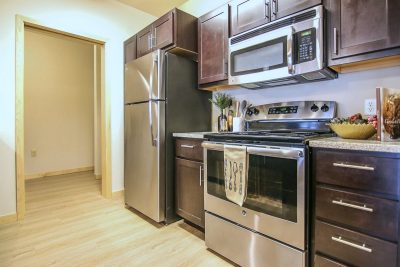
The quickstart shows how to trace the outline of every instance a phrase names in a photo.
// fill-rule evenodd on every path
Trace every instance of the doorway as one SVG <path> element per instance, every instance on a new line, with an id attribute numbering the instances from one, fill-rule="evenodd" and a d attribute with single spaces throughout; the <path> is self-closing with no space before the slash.
<path id="1" fill-rule="evenodd" d="M 101 193 L 103 197 L 110 198 L 112 194 L 111 192 L 110 131 L 110 109 L 108 93 L 104 84 L 104 50 L 105 42 L 99 40 L 64 32 L 46 27 L 39 23 L 31 21 L 26 18 L 17 16 L 16 31 L 16 163 L 17 195 L 17 216 L 19 220 L 24 218 L 25 212 L 25 177 L 30 178 L 55 175 L 94 169 L 93 170 L 98 177 L 101 172 Z M 83 156 L 75 169 L 70 167 L 77 163 L 75 158 L 68 164 L 68 160 L 54 160 L 55 164 L 57 168 L 47 171 L 43 171 L 47 167 L 42 163 L 35 165 L 31 160 L 38 154 L 50 149 L 48 148 L 39 150 L 31 146 L 31 142 L 26 142 L 30 147 L 25 147 L 26 140 L 25 131 L 27 130 L 32 131 L 35 127 L 26 123 L 26 112 L 24 108 L 29 108 L 29 112 L 37 112 L 42 108 L 27 106 L 25 100 L 31 89 L 26 88 L 26 81 L 28 77 L 25 69 L 29 63 L 30 59 L 25 62 L 26 55 L 25 38 L 27 33 L 32 35 L 32 32 L 59 38 L 64 38 L 70 41 L 78 41 L 81 47 L 91 48 L 93 52 L 92 56 L 93 62 L 93 74 L 92 78 L 93 90 L 91 93 L 92 101 L 92 125 L 85 130 L 87 136 L 90 131 L 90 127 L 93 134 L 92 144 L 94 151 L 92 160 L 93 164 L 85 164 L 89 160 Z M 63 123 L 57 122 L 56 116 L 50 117 L 48 124 L 53 123 L 53 127 L 62 127 Z M 76 97 L 74 102 L 82 102 L 81 108 L 87 111 L 91 108 L 85 106 L 85 101 Z M 43 104 L 56 106 L 51 99 L 43 99 Z M 88 124 L 81 118 L 81 124 L 74 127 L 81 127 Z M 68 103 L 63 111 L 58 111 L 62 113 L 73 110 L 68 108 Z M 34 77 L 35 83 L 41 83 L 39 77 Z M 54 75 L 57 70 L 53 70 L 49 70 L 49 78 L 52 71 Z M 36 129 L 36 136 L 40 136 L 40 131 Z M 26 162 L 25 155 L 32 157 Z M 79 150 L 79 145 L 75 144 L 75 150 Z M 48 114 L 49 107 L 43 113 L 41 114 Z M 64 151 L 71 150 L 67 147 L 64 147 Z M 63 87 L 65 82 L 56 87 Z M 56 150 L 57 148 L 47 146 L 51 149 Z M 87 154 L 89 151 L 85 151 L 81 154 Z M 67 157 L 69 153 L 61 154 Z M 91 97 L 87 94 L 84 98 Z M 31 113 L 27 115 L 31 119 Z M 76 128 L 75 133 L 80 132 Z M 59 51 L 61 56 L 63 51 Z M 45 75 L 41 79 L 46 79 Z M 46 89 L 51 92 L 51 88 Z M 34 64 L 42 64 L 38 62 Z M 57 73 L 59 74 L 60 68 Z"/>

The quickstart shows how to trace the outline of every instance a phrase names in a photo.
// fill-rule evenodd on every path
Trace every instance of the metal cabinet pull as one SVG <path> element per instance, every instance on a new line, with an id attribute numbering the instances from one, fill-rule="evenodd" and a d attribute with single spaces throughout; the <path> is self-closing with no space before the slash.
<path id="1" fill-rule="evenodd" d="M 337 56 L 338 52 L 337 36 L 338 31 L 337 33 L 337 29 L 335 26 L 333 29 L 333 50 L 334 54 L 336 54 Z"/>
<path id="2" fill-rule="evenodd" d="M 361 245 L 356 244 L 349 241 L 343 239 L 341 236 L 337 237 L 332 236 L 331 239 L 336 242 L 344 244 L 367 252 L 372 253 L 372 249 L 367 247 L 365 243 L 364 243 Z"/>
<path id="3" fill-rule="evenodd" d="M 202 175 L 203 177 L 202 173 L 203 171 L 202 172 L 203 168 L 203 167 L 204 166 L 200 165 L 200 169 L 199 182 L 201 188 L 202 184 L 202 177 L 203 179 Z"/>
<path id="4" fill-rule="evenodd" d="M 183 145 L 185 144 L 179 146 L 182 148 L 187 148 L 194 149 L 195 146 L 193 145 Z"/>
<path id="5" fill-rule="evenodd" d="M 148 49 L 151 50 L 152 46 L 151 40 L 152 36 L 150 35 L 148 35 Z"/>
<path id="6" fill-rule="evenodd" d="M 338 200 L 340 201 L 334 200 L 332 200 L 332 203 L 338 205 L 347 207 L 351 208 L 365 211 L 369 212 L 373 212 L 373 210 L 372 208 L 368 208 L 365 204 L 362 206 L 352 204 L 344 202 L 342 201 L 344 200 Z"/>
<path id="7" fill-rule="evenodd" d="M 333 163 L 333 166 L 337 167 L 346 168 L 356 169 L 363 170 L 374 171 L 375 169 L 374 167 L 366 166 L 355 165 L 342 163 Z"/>

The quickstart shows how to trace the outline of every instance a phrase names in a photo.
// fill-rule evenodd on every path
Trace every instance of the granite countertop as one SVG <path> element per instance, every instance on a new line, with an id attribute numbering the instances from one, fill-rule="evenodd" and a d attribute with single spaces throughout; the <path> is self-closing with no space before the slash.
<path id="1" fill-rule="evenodd" d="M 185 133 L 173 133 L 173 137 L 186 138 L 200 139 L 204 139 L 204 135 L 212 132 L 187 132 Z"/>
<path id="2" fill-rule="evenodd" d="M 327 138 L 323 138 L 315 139 L 309 141 L 309 147 L 326 148 L 337 149 L 366 151 L 379 152 L 396 153 L 400 153 L 400 142 L 384 142 L 373 140 L 360 140 L 344 139 L 337 137 L 331 137 Z"/>

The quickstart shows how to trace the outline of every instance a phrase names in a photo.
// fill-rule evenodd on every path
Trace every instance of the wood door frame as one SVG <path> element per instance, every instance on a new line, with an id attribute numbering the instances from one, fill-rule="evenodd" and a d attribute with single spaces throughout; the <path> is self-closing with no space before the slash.
<path id="1" fill-rule="evenodd" d="M 15 58 L 16 62 L 15 71 L 15 103 L 15 107 L 16 155 L 16 207 L 18 220 L 24 219 L 25 213 L 25 181 L 24 158 L 24 57 L 25 53 L 24 49 L 25 43 L 24 37 L 25 31 L 25 26 L 63 35 L 89 42 L 101 48 L 101 139 L 101 157 L 102 179 L 101 193 L 104 198 L 112 198 L 111 158 L 111 130 L 110 89 L 105 84 L 105 49 L 106 39 L 95 36 L 83 36 L 51 28 L 42 23 L 20 15 L 16 15 L 16 47 Z"/>

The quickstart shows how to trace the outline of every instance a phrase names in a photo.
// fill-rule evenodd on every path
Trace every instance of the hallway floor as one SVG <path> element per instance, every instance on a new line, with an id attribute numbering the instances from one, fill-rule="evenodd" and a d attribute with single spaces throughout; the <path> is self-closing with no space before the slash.
<path id="1" fill-rule="evenodd" d="M 108 200 L 101 197 L 100 192 L 100 180 L 96 180 L 91 172 L 41 178 L 27 181 L 26 186 L 26 218 L 22 221 L 0 226 L 0 267 L 14 266 L 19 267 L 27 266 L 31 267 L 40 266 L 176 266 L 232 266 L 205 248 L 203 233 L 181 221 L 168 226 L 162 226 L 150 223 L 140 216 L 125 208 L 122 198 Z"/>

